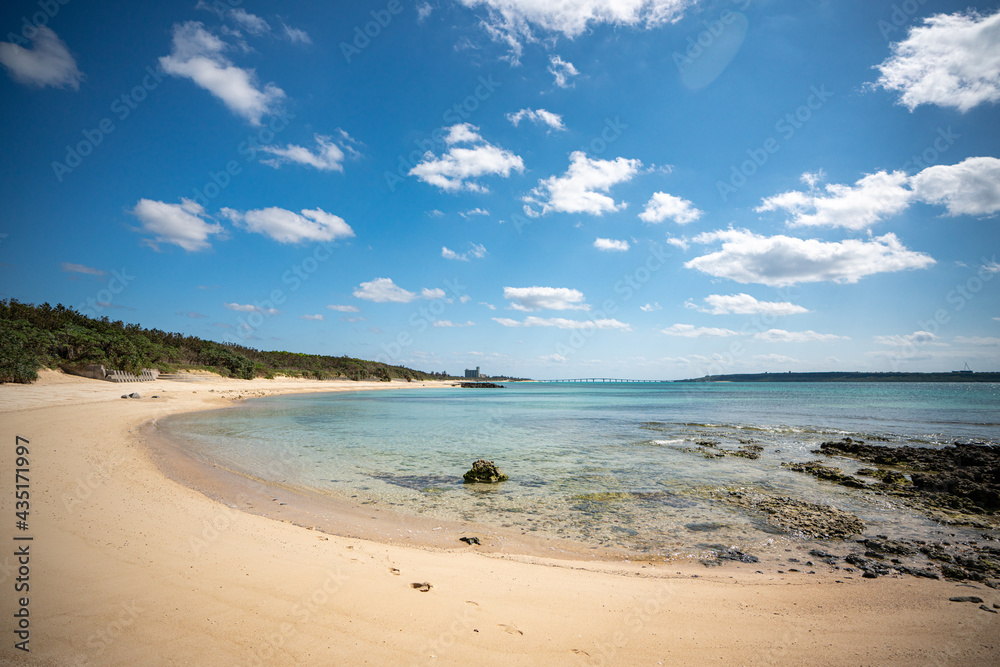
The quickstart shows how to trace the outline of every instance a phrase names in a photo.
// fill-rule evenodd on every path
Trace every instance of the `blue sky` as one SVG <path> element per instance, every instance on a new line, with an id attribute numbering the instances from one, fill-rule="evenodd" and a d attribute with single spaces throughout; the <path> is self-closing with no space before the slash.
<path id="1" fill-rule="evenodd" d="M 547 378 L 594 376 L 673 379 L 716 373 L 804 370 L 1000 370 L 1000 130 L 1000 10 L 997 3 L 635 0 L 446 0 L 355 3 L 185 2 L 92 4 L 43 0 L 5 3 L 0 18 L 1 150 L 0 297 L 73 306 L 93 315 L 260 348 L 362 357 L 452 374 L 477 365 L 488 373 Z"/>

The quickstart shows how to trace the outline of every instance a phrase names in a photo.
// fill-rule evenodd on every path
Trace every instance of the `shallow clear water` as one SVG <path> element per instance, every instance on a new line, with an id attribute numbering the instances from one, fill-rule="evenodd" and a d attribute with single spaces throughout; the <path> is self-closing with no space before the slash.
<path id="1" fill-rule="evenodd" d="M 884 443 L 933 445 L 961 441 L 1000 442 L 1000 385 L 948 383 L 850 383 L 580 384 L 512 383 L 498 390 L 450 388 L 284 396 L 250 401 L 243 409 L 180 415 L 165 422 L 168 430 L 201 455 L 251 477 L 392 506 L 398 511 L 461 519 L 569 538 L 591 545 L 614 547 L 652 555 L 693 554 L 722 545 L 757 547 L 777 535 L 758 518 L 719 502 L 711 494 L 725 488 L 747 486 L 835 506 L 854 513 L 869 522 L 869 532 L 924 539 L 938 526 L 875 495 L 860 494 L 780 467 L 780 462 L 825 459 L 811 452 L 823 441 L 847 437 Z M 463 485 L 461 476 L 477 458 L 493 459 L 511 478 L 497 486 Z M 759 461 L 735 457 L 706 458 L 704 451 L 734 450 L 749 444 L 763 448 Z M 851 460 L 829 460 L 849 473 L 861 466 Z M 716 447 L 699 447 L 706 440 Z"/>

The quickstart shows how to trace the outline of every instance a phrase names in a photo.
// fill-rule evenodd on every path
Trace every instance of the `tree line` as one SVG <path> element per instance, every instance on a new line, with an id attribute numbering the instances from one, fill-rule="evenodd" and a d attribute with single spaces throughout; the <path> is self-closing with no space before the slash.
<path id="1" fill-rule="evenodd" d="M 216 372 L 223 376 L 246 379 L 279 375 L 309 377 L 320 379 L 381 380 L 404 379 L 408 381 L 430 379 L 438 376 L 400 366 L 352 358 L 277 351 L 264 351 L 229 343 L 222 343 L 111 320 L 106 317 L 95 319 L 60 304 L 53 307 L 47 303 L 35 306 L 12 300 L 0 300 L 0 382 L 29 383 L 35 381 L 41 368 L 67 368 L 95 364 L 138 374 L 144 368 L 158 369 L 162 373 L 200 369 Z"/>

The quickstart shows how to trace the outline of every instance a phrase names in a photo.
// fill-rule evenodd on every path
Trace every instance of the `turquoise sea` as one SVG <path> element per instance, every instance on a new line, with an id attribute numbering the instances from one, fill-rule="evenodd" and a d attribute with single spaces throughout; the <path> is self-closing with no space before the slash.
<path id="1" fill-rule="evenodd" d="M 696 555 L 723 545 L 758 549 L 784 538 L 757 518 L 717 500 L 717 493 L 732 487 L 748 487 L 835 506 L 864 518 L 871 533 L 927 540 L 942 527 L 876 494 L 858 493 L 781 467 L 781 462 L 800 462 L 827 458 L 812 452 L 821 442 L 849 437 L 878 444 L 936 446 L 958 441 L 1000 444 L 1000 385 L 968 383 L 670 383 L 602 384 L 508 383 L 504 389 L 435 388 L 286 396 L 251 400 L 241 408 L 175 416 L 161 423 L 168 433 L 200 456 L 252 477 L 314 491 L 359 503 L 378 503 L 400 512 L 471 521 L 569 539 L 585 545 L 617 548 L 648 556 Z M 493 459 L 511 478 L 496 487 L 462 484 L 462 475 L 477 458 Z M 762 448 L 759 459 L 705 457 L 709 450 L 735 451 L 749 444 Z M 862 465 L 845 458 L 824 461 L 851 473 Z"/>

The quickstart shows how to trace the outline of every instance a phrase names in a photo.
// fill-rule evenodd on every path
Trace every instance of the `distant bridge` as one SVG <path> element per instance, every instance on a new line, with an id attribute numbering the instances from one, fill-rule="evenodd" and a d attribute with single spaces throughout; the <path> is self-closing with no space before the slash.
<path id="1" fill-rule="evenodd" d="M 672 381 L 664 380 L 647 380 L 631 379 L 609 378 L 578 378 L 576 379 L 560 379 L 546 380 L 543 382 L 560 383 L 667 383 Z"/>

